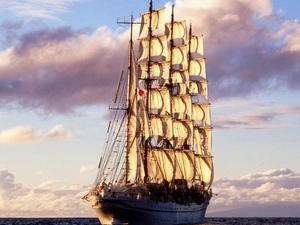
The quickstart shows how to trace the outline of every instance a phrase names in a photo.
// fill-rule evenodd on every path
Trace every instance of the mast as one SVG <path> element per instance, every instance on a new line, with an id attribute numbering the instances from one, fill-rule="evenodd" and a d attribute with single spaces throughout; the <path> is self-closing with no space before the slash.
<path id="1" fill-rule="evenodd" d="M 174 18 L 174 5 L 172 5 L 171 20 L 171 28 L 170 33 L 171 31 L 170 48 L 170 68 L 169 75 L 170 73 L 169 80 L 169 88 L 170 96 L 172 96 L 172 90 L 173 86 L 172 75 L 173 70 L 172 65 L 173 59 L 172 61 L 173 55 L 174 41 L 173 36 Z M 173 167 L 173 171 L 172 186 L 176 185 L 174 183 L 174 182 L 176 175 L 176 169 L 175 171 L 176 165 L 176 155 L 174 145 L 173 147 L 172 145 L 174 154 Z M 172 109 L 172 103 L 170 107 L 171 114 L 171 116 L 173 112 Z M 172 126 L 172 133 L 174 133 L 174 126 Z"/>
<path id="2" fill-rule="evenodd" d="M 174 45 L 173 33 L 174 19 L 174 5 L 172 5 L 171 21 L 171 32 L 170 47 L 170 68 L 169 75 L 170 73 L 169 81 L 171 86 L 172 84 L 172 75 L 171 77 L 172 71 L 172 54 L 173 50 L 172 52 Z"/>
<path id="3" fill-rule="evenodd" d="M 192 31 L 192 25 L 190 21 L 189 33 L 189 37 L 188 44 L 189 48 L 188 46 L 188 60 L 192 59 L 191 58 L 191 45 Z M 188 67 L 190 68 L 190 63 L 188 63 Z"/>
<path id="4" fill-rule="evenodd" d="M 148 116 L 148 118 L 150 117 L 149 114 L 150 97 L 150 78 L 151 60 L 151 48 L 152 30 L 152 8 L 153 8 L 152 4 L 152 0 L 150 0 L 149 7 L 150 18 L 149 19 L 148 38 L 149 43 L 148 44 L 148 53 L 147 72 L 147 76 L 146 80 L 147 88 L 147 97 L 146 108 Z M 144 179 L 144 183 L 146 183 L 148 178 L 148 164 L 147 166 L 148 157 L 149 145 L 149 141 L 151 140 L 146 139 L 145 142 L 145 147 L 144 166 L 145 175 Z M 148 123 L 149 131 L 151 128 L 151 124 L 149 119 L 149 124 Z"/>
<path id="5" fill-rule="evenodd" d="M 133 56 L 132 58 L 133 50 L 133 44 L 132 35 L 133 25 L 132 23 L 133 17 L 131 14 L 130 23 L 130 36 L 129 47 L 128 66 L 128 81 L 127 88 L 129 89 L 127 92 L 127 111 L 128 117 L 127 136 L 127 140 L 126 149 L 127 147 L 126 154 L 126 166 L 125 181 L 128 182 L 130 178 L 129 175 L 130 171 L 130 156 L 129 156 L 131 145 L 131 141 L 132 137 L 130 136 L 131 128 L 129 125 L 131 123 L 130 119 L 131 121 L 130 113 L 131 115 L 131 101 L 134 100 L 129 97 L 131 97 L 130 94 L 131 91 L 130 84 L 133 79 L 132 68 L 132 64 Z"/>

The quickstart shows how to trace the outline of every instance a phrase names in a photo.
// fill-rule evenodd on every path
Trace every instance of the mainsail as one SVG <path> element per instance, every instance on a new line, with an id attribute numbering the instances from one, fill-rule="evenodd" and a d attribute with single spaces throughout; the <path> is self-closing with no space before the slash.
<path id="1" fill-rule="evenodd" d="M 137 81 L 136 77 L 134 60 L 133 43 L 131 39 L 129 44 L 128 69 L 128 81 L 127 85 L 128 89 L 127 94 L 128 92 L 127 101 L 127 115 L 128 119 L 127 124 L 127 141 L 126 164 L 126 175 L 125 177 L 127 181 L 135 181 L 136 179 L 138 169 L 137 164 L 138 164 L 137 145 L 137 138 L 138 120 L 137 112 L 138 114 L 137 107 Z"/>

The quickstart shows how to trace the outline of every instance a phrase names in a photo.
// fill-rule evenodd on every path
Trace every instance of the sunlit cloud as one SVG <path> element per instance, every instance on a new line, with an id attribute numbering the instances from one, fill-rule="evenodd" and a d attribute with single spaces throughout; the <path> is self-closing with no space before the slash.
<path id="1" fill-rule="evenodd" d="M 15 175 L 9 172 L 8 170 L 4 169 L 0 169 L 0 191 L 3 191 L 16 190 L 21 188 L 21 185 L 19 184 L 15 184 Z"/>
<path id="2" fill-rule="evenodd" d="M 52 181 L 47 181 L 42 183 L 37 186 L 37 189 L 53 189 L 57 188 L 57 187 L 60 183 L 59 181 L 55 180 L 50 180 Z"/>
<path id="3" fill-rule="evenodd" d="M 62 184 L 60 181 L 55 180 L 46 181 L 33 188 L 24 188 L 19 184 L 14 183 L 15 176 L 7 170 L 0 170 L 0 215 L 4 215 L 8 217 L 46 217 L 44 216 L 53 217 L 69 217 L 94 216 L 91 208 L 81 199 L 83 195 L 87 193 L 88 187 L 80 185 L 71 185 L 67 186 Z"/>
<path id="4" fill-rule="evenodd" d="M 244 175 L 240 178 L 216 179 L 213 185 L 213 192 L 218 195 L 212 197 L 211 202 L 208 208 L 208 215 L 211 216 L 221 213 L 227 212 L 227 216 L 239 214 L 239 216 L 253 216 L 258 215 L 255 207 L 260 210 L 264 210 L 268 215 L 286 216 L 288 212 L 286 209 L 288 205 L 293 206 L 295 209 L 290 211 L 290 216 L 298 216 L 298 209 L 300 209 L 300 189 L 299 185 L 300 179 L 300 173 L 287 169 L 278 169 Z M 0 171 L 0 213 L 1 215 L 22 217 L 29 216 L 64 216 L 68 217 L 73 216 L 94 216 L 93 212 L 90 206 L 80 199 L 87 193 L 89 187 L 80 185 L 64 185 L 62 181 L 54 180 L 50 180 L 43 182 L 32 188 L 26 188 L 19 184 L 15 183 L 15 175 L 4 169 Z M 269 209 L 277 209 L 273 212 L 268 213 Z M 253 206 L 253 211 L 249 211 Z M 31 214 L 34 210 L 34 215 Z"/>
<path id="5" fill-rule="evenodd" d="M 210 213 L 224 212 L 231 213 L 238 209 L 241 216 L 257 216 L 258 211 L 254 208 L 256 207 L 261 210 L 265 207 L 266 211 L 270 208 L 276 206 L 277 208 L 272 215 L 287 216 L 287 209 L 280 212 L 277 210 L 285 208 L 289 204 L 297 209 L 300 209 L 300 189 L 299 185 L 300 179 L 300 174 L 289 169 L 280 169 L 278 170 L 271 170 L 263 172 L 248 174 L 240 178 L 232 179 L 217 179 L 214 181 L 213 188 L 214 192 L 218 194 L 212 198 Z M 255 209 L 251 212 L 251 207 Z M 291 210 L 291 216 L 293 215 Z"/>
<path id="6" fill-rule="evenodd" d="M 25 125 L 20 125 L 0 132 L 0 143 L 22 143 L 35 142 L 49 140 L 56 140 L 69 138 L 73 135 L 68 131 L 64 131 L 64 129 L 62 125 L 58 124 L 59 125 L 56 125 L 46 133 L 43 133 L 39 130 L 35 130 L 33 127 Z"/>
<path id="7" fill-rule="evenodd" d="M 215 110 L 218 112 L 214 117 L 214 127 L 221 129 L 277 129 L 286 128 L 287 124 L 291 124 L 290 127 L 298 125 L 293 125 L 293 121 L 299 118 L 300 110 L 300 106 L 278 103 L 264 103 L 263 101 L 257 102 L 252 101 L 248 100 L 249 101 L 234 101 L 234 103 L 225 103 L 223 104 L 219 103 Z M 230 112 L 234 111 L 234 114 L 230 113 Z"/>
<path id="8" fill-rule="evenodd" d="M 50 174 L 50 171 L 38 171 L 36 174 L 38 175 L 45 176 Z"/>
<path id="9" fill-rule="evenodd" d="M 11 37 L 14 31 L 15 44 L 4 49 L 0 53 L 0 86 L 1 94 L 0 105 L 7 107 L 18 106 L 22 108 L 39 110 L 44 113 L 75 113 L 78 108 L 106 103 L 112 100 L 115 85 L 125 63 L 128 36 L 126 31 L 121 34 L 106 27 L 100 27 L 88 35 L 84 31 L 74 30 L 70 27 L 49 28 L 45 27 L 24 32 L 18 32 L 18 27 L 23 24 L 7 24 L 2 32 Z M 300 79 L 298 75 L 300 54 L 299 45 L 300 28 L 298 20 L 291 21 L 283 18 L 278 14 L 273 13 L 272 1 L 252 1 L 190 0 L 188 5 L 182 0 L 175 0 L 175 18 L 180 19 L 189 18 L 192 22 L 194 33 L 203 33 L 210 94 L 211 100 L 215 101 L 227 99 L 232 97 L 241 98 L 285 91 L 299 91 Z M 74 1 L 68 1 L 63 4 L 61 0 L 58 5 L 65 7 Z M 270 120 L 276 119 L 278 115 L 270 115 Z M 252 120 L 258 119 L 261 115 L 257 115 Z M 44 4 L 50 4 L 47 0 Z M 249 122 L 252 118 L 246 118 Z"/>
<path id="10" fill-rule="evenodd" d="M 94 170 L 95 168 L 95 166 L 91 164 L 86 166 L 85 165 L 81 166 L 80 170 L 79 171 L 80 174 L 89 172 Z"/>
<path id="11" fill-rule="evenodd" d="M 285 45 L 285 47 L 283 50 L 283 52 L 299 52 L 300 50 L 300 44 L 299 42 L 300 38 L 299 39 L 300 32 L 300 25 L 298 20 L 294 20 L 290 21 L 286 21 L 283 25 L 281 29 L 281 30 L 278 31 L 280 37 L 281 32 L 282 33 L 286 33 L 284 41 Z"/>
<path id="12" fill-rule="evenodd" d="M 273 10 L 271 1 L 236 1 L 224 0 L 202 1 L 191 0 L 188 5 L 182 0 L 177 0 L 175 9 L 177 18 L 185 19 L 187 15 L 191 20 L 195 33 L 200 32 L 204 34 L 205 54 L 207 61 L 208 78 L 210 81 L 211 98 L 216 99 L 224 99 L 231 97 L 244 98 L 253 94 L 272 93 L 276 93 L 286 90 L 299 90 L 300 79 L 297 73 L 299 66 L 297 59 L 300 55 L 299 47 L 299 33 L 300 29 L 298 20 L 286 20 L 279 15 L 272 12 Z"/>
<path id="13" fill-rule="evenodd" d="M 23 108 L 32 108 L 46 112 L 67 113 L 74 112 L 77 107 L 98 104 L 109 101 L 107 96 L 111 96 L 115 89 L 113 87 L 118 78 L 122 68 L 117 66 L 125 54 L 116 53 L 126 48 L 126 44 L 119 46 L 122 41 L 118 42 L 114 40 L 115 35 L 108 28 L 104 27 L 95 30 L 92 36 L 89 36 L 77 31 L 72 31 L 70 27 L 62 27 L 54 29 L 44 29 L 24 34 L 20 37 L 21 43 L 17 45 L 11 50 L 5 50 L 0 55 L 4 65 L 0 67 L 0 87 L 3 94 L 0 103 L 7 105 L 13 105 L 6 100 L 13 98 Z M 9 66 L 14 63 L 14 67 Z"/>

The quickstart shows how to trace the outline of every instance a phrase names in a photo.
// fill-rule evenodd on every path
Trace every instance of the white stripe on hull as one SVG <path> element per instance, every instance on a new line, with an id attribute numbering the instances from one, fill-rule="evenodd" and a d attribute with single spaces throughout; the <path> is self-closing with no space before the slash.
<path id="1" fill-rule="evenodd" d="M 128 198 L 101 197 L 95 202 L 96 204 L 92 207 L 96 213 L 101 224 L 117 224 L 142 225 L 167 225 L 190 224 L 196 224 L 203 223 L 206 210 L 209 203 L 209 197 L 200 205 L 195 204 L 195 203 L 183 205 L 184 204 L 178 204 L 171 202 L 166 203 L 147 200 L 139 200 Z"/>

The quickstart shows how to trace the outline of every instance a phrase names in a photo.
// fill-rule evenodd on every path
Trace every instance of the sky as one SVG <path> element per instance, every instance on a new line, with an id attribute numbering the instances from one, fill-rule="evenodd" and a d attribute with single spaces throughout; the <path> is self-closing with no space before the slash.
<path id="1" fill-rule="evenodd" d="M 95 216 L 90 206 L 80 199 L 88 191 L 97 174 L 97 167 L 104 143 L 107 124 L 108 105 L 112 100 L 120 74 L 126 62 L 126 52 L 129 34 L 127 26 L 117 24 L 117 20 L 128 21 L 131 14 L 138 22 L 140 14 L 148 10 L 148 1 L 136 0 L 34 0 L 0 0 L 0 217 L 66 217 Z M 300 130 L 300 15 L 298 11 L 300 4 L 299 0 L 160 0 L 154 1 L 154 8 L 165 6 L 170 9 L 171 3 L 175 4 L 175 19 L 192 21 L 194 34 L 202 33 L 204 37 L 204 49 L 212 114 L 215 178 L 212 188 L 216 195 L 212 199 L 207 212 L 207 216 L 299 216 L 300 206 L 300 141 L 298 137 Z"/>

